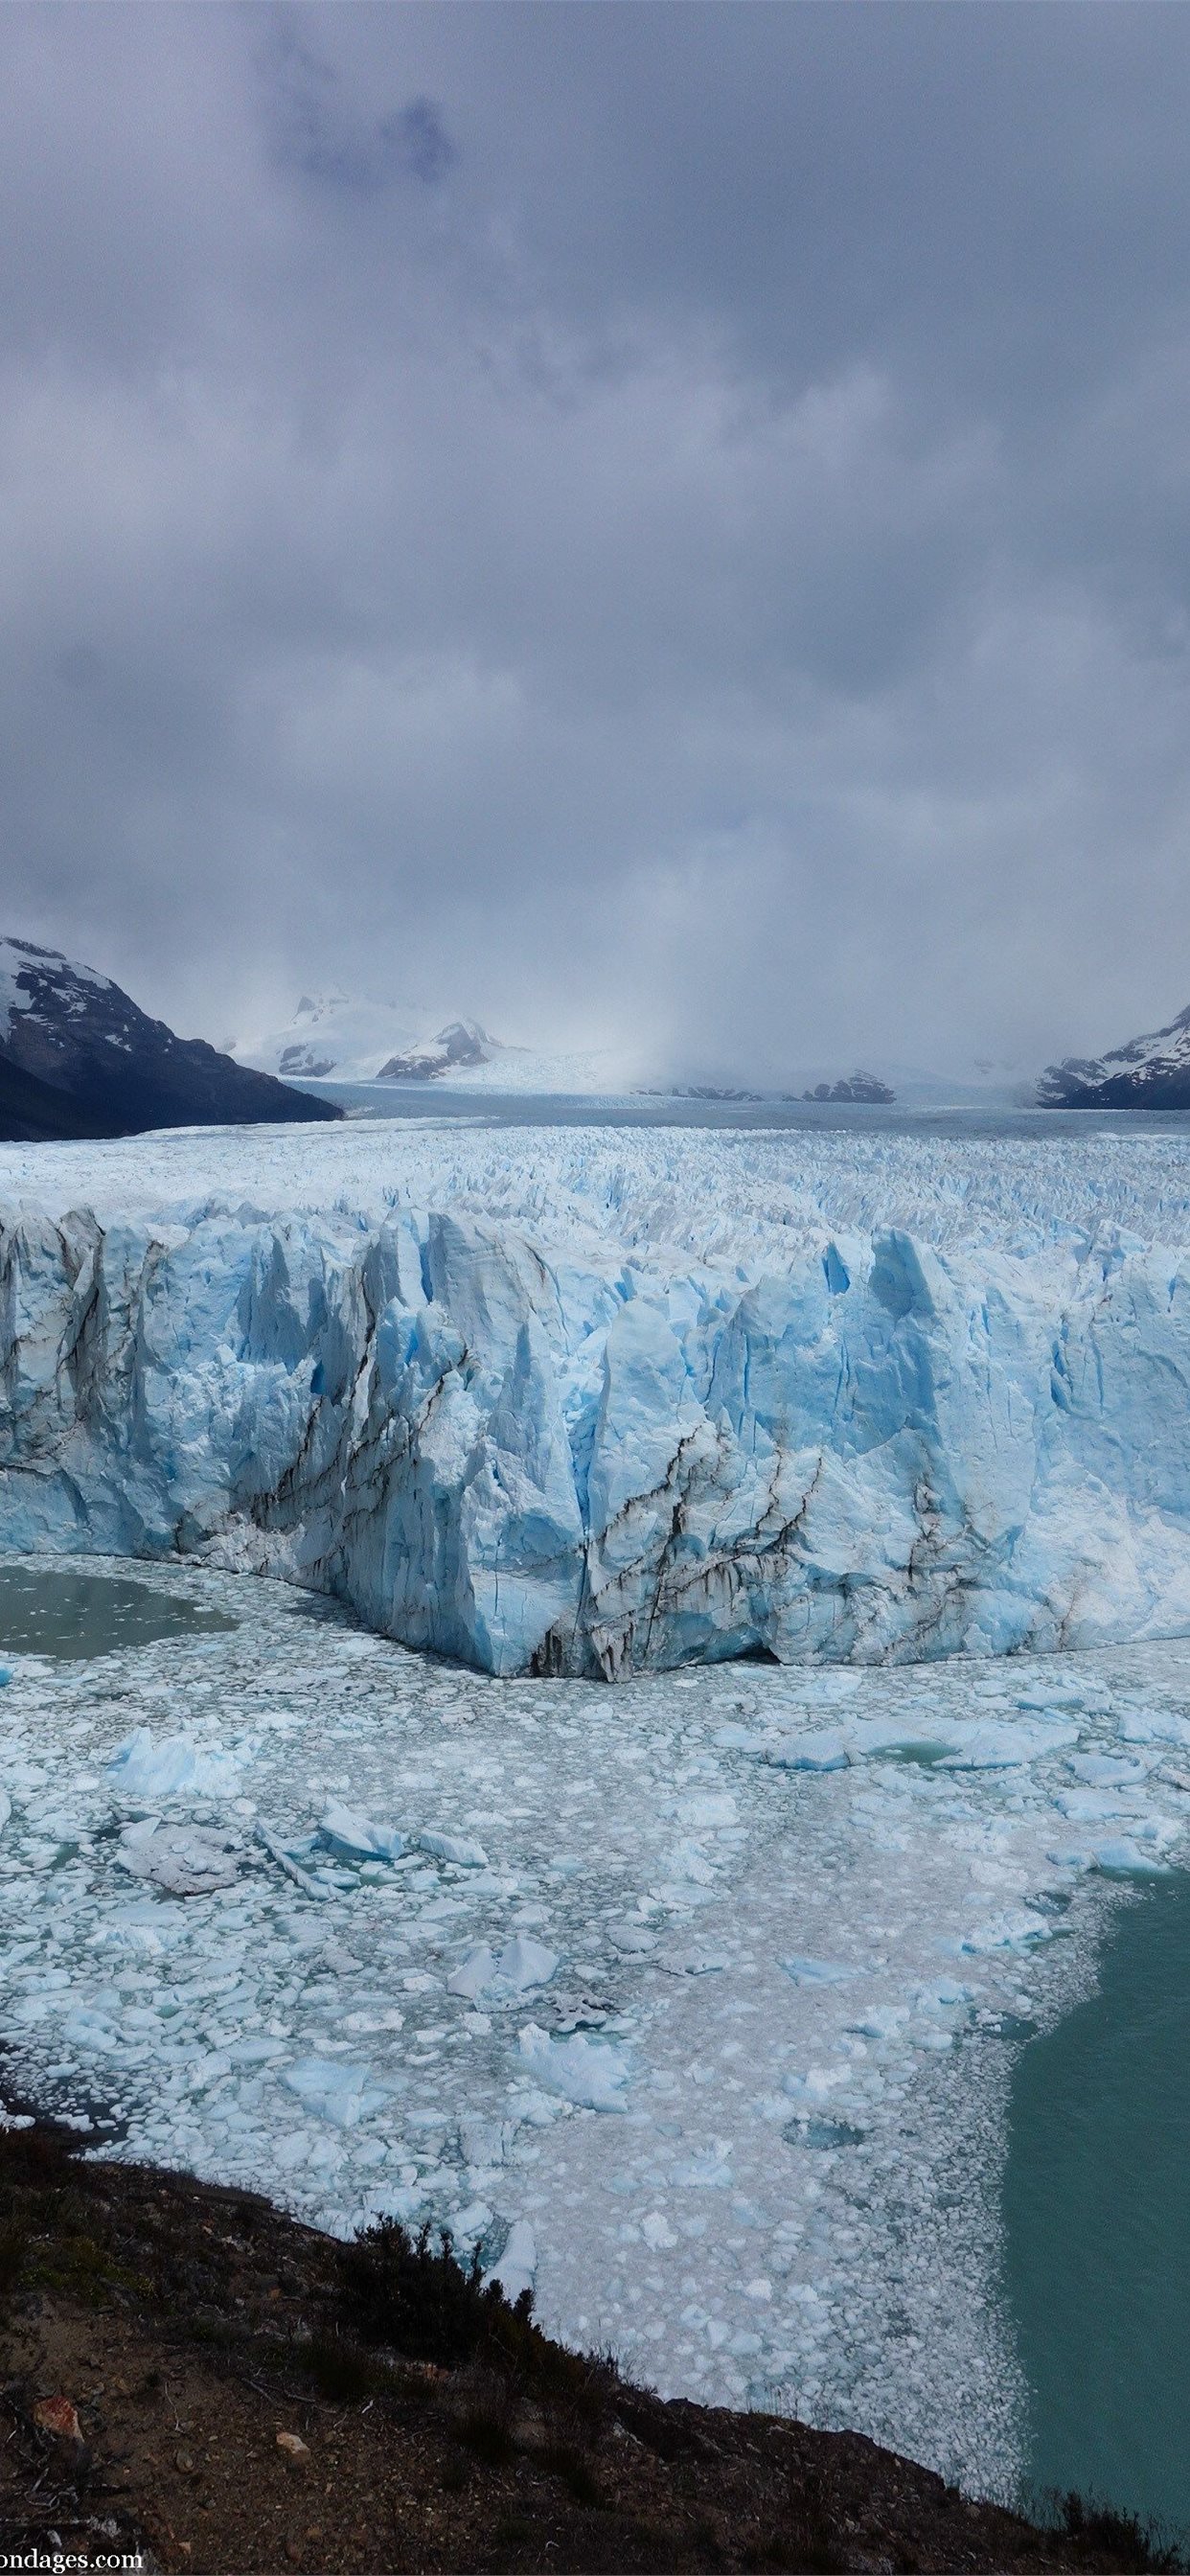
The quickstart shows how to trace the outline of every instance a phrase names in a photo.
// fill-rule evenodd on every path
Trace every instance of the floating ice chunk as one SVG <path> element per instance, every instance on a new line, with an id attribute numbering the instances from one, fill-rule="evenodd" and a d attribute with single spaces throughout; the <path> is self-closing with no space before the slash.
<path id="1" fill-rule="evenodd" d="M 526 1935 L 515 1935 L 504 1947 L 496 1960 L 495 1977 L 497 1986 L 511 1994 L 521 1994 L 546 1983 L 552 1978 L 559 1964 L 558 1956 L 544 1944 Z"/>
<path id="2" fill-rule="evenodd" d="M 854 2078 L 854 2069 L 849 2060 L 840 2064 L 822 2066 L 813 2064 L 802 2075 L 792 2072 L 785 2077 L 783 2087 L 785 2094 L 795 2100 L 817 2103 L 839 2087 L 849 2085 Z"/>
<path id="3" fill-rule="evenodd" d="M 0 1832 L 2 1832 L 11 1815 L 11 1800 L 5 1791 L 0 1790 Z"/>
<path id="4" fill-rule="evenodd" d="M 538 2085 L 580 2107 L 603 2111 L 621 2111 L 625 2106 L 618 2097 L 627 2081 L 627 2067 L 612 2047 L 585 2039 L 580 2033 L 565 2039 L 552 2039 L 541 2026 L 531 2023 L 522 2028 L 519 2038 L 520 2052 Z"/>
<path id="5" fill-rule="evenodd" d="M 238 1787 L 240 1770 L 253 1747 L 247 1745 L 231 1749 L 220 1746 L 203 1746 L 181 1734 L 156 1742 L 149 1727 L 139 1726 L 122 1742 L 107 1765 L 110 1784 L 122 1794 L 136 1799 L 155 1800 L 182 1794 L 217 1795 L 234 1792 Z"/>
<path id="6" fill-rule="evenodd" d="M 939 1767 L 945 1769 L 993 1769 L 1025 1764 L 1078 1741 L 1078 1728 L 1062 1719 L 1049 1726 L 1010 1719 L 1003 1721 L 976 1721 L 968 1726 L 959 1720 L 947 1731 L 952 1749 L 944 1755 Z"/>
<path id="7" fill-rule="evenodd" d="M 373 1859 L 391 1861 L 400 1857 L 407 1848 L 407 1837 L 395 1828 L 378 1826 L 361 1813 L 332 1798 L 327 1802 L 318 1832 L 318 1841 L 335 1856 L 346 1860 Z"/>
<path id="8" fill-rule="evenodd" d="M 1081 1787 L 1060 1792 L 1054 1802 L 1059 1811 L 1071 1821 L 1084 1822 L 1103 1821 L 1121 1814 L 1120 1796 L 1112 1791 Z"/>
<path id="9" fill-rule="evenodd" d="M 890 2038 L 895 2035 L 909 2018 L 909 2007 L 901 2005 L 873 2006 L 864 2014 L 844 2025 L 848 2031 L 877 2040 Z"/>
<path id="10" fill-rule="evenodd" d="M 695 2189 L 728 2187 L 732 2180 L 729 2141 L 716 2141 L 713 2147 L 675 2167 L 673 2179 L 678 2187 Z"/>
<path id="11" fill-rule="evenodd" d="M 481 1943 L 470 1951 L 460 1966 L 446 1980 L 447 1990 L 473 2001 L 490 1987 L 495 1973 L 495 1956 L 489 1944 Z"/>
<path id="12" fill-rule="evenodd" d="M 556 1999 L 551 2012 L 551 2027 L 557 2036 L 572 2031 L 601 2028 L 611 2018 L 615 2008 L 611 2003 L 581 1992 L 577 1997 L 563 1996 Z"/>
<path id="13" fill-rule="evenodd" d="M 413 1847 L 431 1856 L 465 1868 L 486 1868 L 488 1864 L 487 1855 L 479 1844 L 466 1838 L 453 1836 L 431 1830 L 423 1830 L 413 1837 Z"/>
<path id="14" fill-rule="evenodd" d="M 292 1882 L 306 1895 L 319 1900 L 323 1899 L 325 1891 L 299 1864 L 270 1830 L 257 1820 L 255 1828 L 256 1840 Z"/>
<path id="15" fill-rule="evenodd" d="M 12 1672 L 11 1668 L 4 1664 L 0 1664 L 0 1687 L 3 1687 L 10 1683 L 12 1678 Z"/>
<path id="16" fill-rule="evenodd" d="M 1108 1876 L 1163 1875 L 1167 1866 L 1155 1841 L 1144 1847 L 1136 1840 L 1122 1837 L 1097 1844 L 1092 1855 L 1092 1865 L 1101 1873 Z"/>
<path id="17" fill-rule="evenodd" d="M 851 1757 L 842 1730 L 822 1729 L 787 1736 L 766 1745 L 763 1758 L 771 1767 L 810 1772 L 825 1772 L 847 1767 Z"/>
<path id="18" fill-rule="evenodd" d="M 646 2244 L 654 2251 L 669 2250 L 677 2246 L 681 2240 L 663 2213 L 659 2211 L 652 2211 L 641 2221 L 641 2234 Z"/>
<path id="19" fill-rule="evenodd" d="M 1077 1779 L 1092 1787 L 1119 1787 L 1141 1784 L 1148 1776 L 1153 1764 L 1138 1758 L 1090 1753 L 1078 1753 L 1067 1756 L 1066 1769 Z"/>
<path id="20" fill-rule="evenodd" d="M 1045 1918 L 1025 1907 L 1015 1912 L 1002 1914 L 975 1928 L 963 1936 L 958 1945 L 960 1951 L 977 1955 L 999 1951 L 1019 1951 L 1050 1937 L 1052 1928 Z"/>
<path id="21" fill-rule="evenodd" d="M 860 1973 L 858 1968 L 844 1963 L 797 1956 L 781 1962 L 785 1973 L 798 1985 L 826 1986 L 852 1980 Z"/>
<path id="22" fill-rule="evenodd" d="M 115 1855 L 120 1865 L 133 1875 L 160 1886 L 166 1893 L 181 1896 L 206 1894 L 233 1884 L 238 1876 L 241 1846 L 231 1837 L 195 1827 L 163 1825 L 153 1818 L 124 1830 Z"/>
<path id="23" fill-rule="evenodd" d="M 1126 1715 L 1120 1723 L 1119 1733 L 1125 1741 L 1138 1743 L 1155 1742 L 1169 1743 L 1183 1747 L 1190 1747 L 1190 1720 L 1170 1712 L 1133 1710 Z"/>
<path id="24" fill-rule="evenodd" d="M 497 1957 L 487 1942 L 477 1945 L 447 1981 L 447 1990 L 474 2001 L 480 1995 L 512 1999 L 548 1982 L 558 1968 L 559 1958 L 543 1944 L 525 1935 L 516 1935 L 507 1942 Z"/>
<path id="25" fill-rule="evenodd" d="M 385 2090 L 373 2085 L 369 2066 L 338 2059 L 307 2057 L 286 2068 L 282 2080 L 310 2111 L 339 2127 L 352 2127 L 387 2098 Z"/>
<path id="26" fill-rule="evenodd" d="M 681 1823 L 695 1830 L 703 1830 L 729 1826 L 736 1822 L 738 1812 L 735 1798 L 730 1793 L 705 1791 L 683 1796 L 677 1802 L 677 1810 Z"/>
<path id="27" fill-rule="evenodd" d="M 472 2247 L 492 2223 L 493 2213 L 488 2204 L 481 2200 L 475 2200 L 453 2214 L 450 2221 L 449 2230 L 452 2243 L 456 2248 Z"/>
<path id="28" fill-rule="evenodd" d="M 484 2276 L 485 2286 L 495 2285 L 501 2289 L 506 2299 L 513 2305 L 526 2291 L 533 2292 L 537 2260 L 536 2238 L 532 2227 L 526 2220 L 516 2220 L 510 2229 L 506 2245 L 500 2259 Z"/>
<path id="29" fill-rule="evenodd" d="M 671 1880 L 702 1888 L 713 1886 L 715 1878 L 714 1867 L 698 1843 L 686 1837 L 670 1853 L 666 1866 Z"/>
<path id="30" fill-rule="evenodd" d="M 725 1971 L 729 1964 L 728 1953 L 692 1947 L 659 1954 L 654 1964 L 667 1974 L 683 1976 L 699 1976 Z"/>

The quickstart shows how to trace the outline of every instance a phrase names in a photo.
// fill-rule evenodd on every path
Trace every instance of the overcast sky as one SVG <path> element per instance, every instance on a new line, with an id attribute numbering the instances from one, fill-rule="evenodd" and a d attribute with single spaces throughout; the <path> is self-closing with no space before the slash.
<path id="1" fill-rule="evenodd" d="M 1021 1061 L 1112 1043 L 1190 1003 L 1190 9 L 1170 6 L 748 5 L 562 0 L 303 6 L 18 6 L 0 11 L 0 656 L 5 927 L 87 957 L 185 1029 L 219 1038 L 321 984 L 440 1000 L 520 1039 L 654 1037 L 687 1062 L 768 1072 L 810 1060 Z"/>

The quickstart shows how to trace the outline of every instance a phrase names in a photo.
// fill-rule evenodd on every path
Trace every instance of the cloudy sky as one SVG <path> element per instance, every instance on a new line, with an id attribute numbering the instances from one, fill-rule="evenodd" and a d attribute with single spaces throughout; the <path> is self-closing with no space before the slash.
<path id="1" fill-rule="evenodd" d="M 776 1074 L 808 1059 L 1020 1060 L 1111 1043 L 1190 1002 L 1190 180 L 1190 9 L 1148 5 L 653 5 L 651 0 L 455 0 L 453 5 L 21 7 L 0 12 L 0 567 L 4 927 L 87 956 L 183 1027 L 219 1038 L 317 984 L 434 998 L 522 1039 L 652 1037 L 686 1062 Z"/>

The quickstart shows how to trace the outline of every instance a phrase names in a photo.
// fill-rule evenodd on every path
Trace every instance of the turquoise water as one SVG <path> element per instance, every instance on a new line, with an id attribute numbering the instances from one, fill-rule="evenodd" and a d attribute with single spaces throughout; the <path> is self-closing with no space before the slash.
<path id="1" fill-rule="evenodd" d="M 1078 2490 L 1184 2530 L 1190 2527 L 1190 1876 L 1178 1873 L 1121 1908 L 1108 1930 L 1096 1993 L 1022 2050 L 1013 2080 L 1005 2193 L 1006 2283 L 1031 2398 L 1027 2476 L 1036 2489 Z"/>
<path id="2" fill-rule="evenodd" d="M 0 1565 L 0 1663 L 5 1653 L 28 1653 L 58 1659 L 76 1660 L 140 1647 L 180 1633 L 225 1633 L 237 1624 L 213 1609 L 201 1607 L 183 1594 L 173 1595 L 122 1575 Z"/>

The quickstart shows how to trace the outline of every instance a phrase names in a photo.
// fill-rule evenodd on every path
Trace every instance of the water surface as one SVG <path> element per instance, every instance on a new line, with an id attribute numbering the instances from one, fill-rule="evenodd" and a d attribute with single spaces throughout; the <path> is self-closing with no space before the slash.
<path id="1" fill-rule="evenodd" d="M 33 1654 L 59 1660 L 80 1660 L 135 1648 L 188 1632 L 226 1633 L 237 1624 L 215 1608 L 201 1605 L 184 1594 L 155 1589 L 122 1575 L 0 1565 L 0 1654 Z"/>
<path id="2" fill-rule="evenodd" d="M 1095 2494 L 1124 2509 L 1190 2529 L 1190 1875 L 1177 1873 L 1121 1906 L 1107 1933 L 1096 1992 L 1022 2050 L 1012 2086 L 1005 2205 L 1007 2284 L 1031 2399 L 1027 2475 L 1037 2488 Z"/>
<path id="3" fill-rule="evenodd" d="M 1098 1133 L 1134 1139 L 1190 1135 L 1190 1112 L 1041 1110 L 994 1099 L 984 1103 L 894 1103 L 886 1106 L 814 1102 L 765 1096 L 712 1099 L 648 1093 L 551 1095 L 449 1087 L 436 1083 L 342 1082 L 326 1079 L 308 1082 L 304 1087 L 340 1104 L 352 1117 L 385 1120 L 456 1121 L 489 1127 L 679 1128 L 751 1132 L 834 1132 L 854 1136 L 972 1141 L 1089 1138 Z"/>

